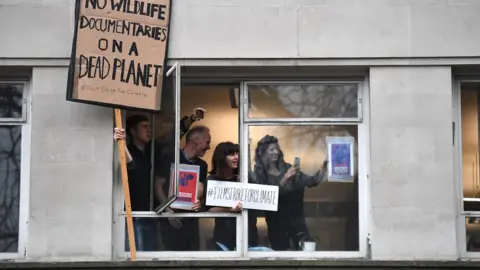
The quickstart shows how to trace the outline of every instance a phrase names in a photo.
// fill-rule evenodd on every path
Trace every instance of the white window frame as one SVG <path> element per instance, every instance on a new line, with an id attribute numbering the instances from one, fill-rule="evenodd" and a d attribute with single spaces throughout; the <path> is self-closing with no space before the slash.
<path id="1" fill-rule="evenodd" d="M 462 143 L 462 125 L 461 102 L 461 90 L 462 92 L 461 84 L 468 82 L 480 83 L 480 78 L 456 78 L 453 83 L 452 105 L 453 123 L 454 127 L 453 129 L 454 167 L 454 172 L 456 200 L 456 223 L 457 253 L 459 258 L 464 259 L 480 259 L 480 252 L 467 252 L 466 223 L 465 219 L 468 217 L 480 217 L 480 211 L 465 211 L 463 206 L 465 201 L 472 201 L 472 198 L 464 198 L 463 193 L 463 166 Z"/>
<path id="2" fill-rule="evenodd" d="M 139 212 L 133 212 L 132 217 L 168 218 L 173 216 L 178 217 L 195 217 L 200 218 L 231 217 L 235 216 L 237 220 L 237 251 L 199 251 L 195 252 L 181 251 L 170 251 L 142 252 L 137 250 L 137 260 L 171 260 L 175 258 L 183 260 L 222 260 L 275 259 L 312 260 L 326 258 L 366 258 L 369 242 L 368 223 L 370 222 L 368 181 L 369 169 L 369 117 L 364 119 L 363 115 L 369 115 L 369 100 L 362 97 L 369 97 L 368 77 L 364 78 L 333 80 L 298 81 L 245 81 L 240 84 L 240 100 L 243 104 L 239 102 L 239 135 L 241 162 L 241 181 L 247 181 L 248 161 L 248 126 L 259 125 L 312 125 L 316 124 L 335 125 L 358 125 L 358 172 L 359 182 L 358 186 L 359 208 L 359 251 L 311 252 L 280 251 L 270 252 L 248 252 L 248 241 L 247 210 L 243 210 L 242 214 L 222 213 L 164 213 L 160 216 L 153 211 Z M 358 83 L 358 118 L 298 118 L 278 119 L 248 118 L 248 98 L 246 94 L 246 88 L 249 83 L 274 84 L 347 84 Z M 125 239 L 125 219 L 126 215 L 123 209 L 123 194 L 118 169 L 118 159 L 117 156 L 114 160 L 115 188 L 115 195 L 114 228 L 114 254 L 117 259 L 128 259 L 130 254 L 124 251 Z M 176 72 L 176 126 L 180 119 L 180 94 L 181 90 L 180 65 L 175 62 Z M 179 129 L 177 126 L 176 146 L 180 146 L 180 138 Z M 179 157 L 175 157 L 177 165 Z"/>
<path id="3" fill-rule="evenodd" d="M 30 172 L 31 150 L 31 118 L 28 116 L 31 115 L 31 106 L 29 101 L 31 98 L 30 84 L 28 79 L 8 80 L 2 80 L 0 77 L 0 84 L 19 84 L 23 85 L 23 97 L 22 118 L 0 118 L 0 125 L 21 126 L 21 161 L 20 182 L 19 193 L 20 191 L 19 206 L 18 251 L 9 253 L 0 253 L 0 260 L 11 259 L 25 259 L 27 251 L 28 225 L 30 188 Z"/>
<path id="4" fill-rule="evenodd" d="M 118 171 L 118 156 L 114 154 L 114 176 L 116 184 L 115 194 L 114 198 L 116 202 L 114 204 L 115 209 L 121 209 L 114 211 L 114 239 L 113 250 L 117 259 L 128 259 L 130 256 L 130 252 L 126 252 L 124 247 L 125 239 L 125 223 L 126 214 L 123 210 L 124 203 L 122 186 L 120 182 L 120 175 Z M 188 251 L 157 251 L 151 252 L 137 251 L 137 260 L 172 260 L 172 258 L 180 258 L 183 260 L 191 260 L 204 259 L 219 260 L 238 259 L 242 256 L 240 247 L 235 251 L 198 251 L 194 252 Z M 180 144 L 180 131 L 179 124 L 181 117 L 180 113 L 181 85 L 181 67 L 177 62 L 167 71 L 166 76 L 175 75 L 175 101 L 176 105 L 175 112 L 175 159 L 174 170 L 177 174 L 176 177 L 179 178 L 178 166 L 179 162 Z M 220 217 L 236 217 L 237 223 L 237 232 L 241 226 L 241 215 L 232 213 L 211 213 L 207 212 L 197 213 L 169 213 L 165 212 L 158 216 L 154 211 L 133 211 L 131 217 L 138 217 L 162 219 L 173 217 L 211 218 Z M 237 236 L 237 248 L 243 245 Z M 119 150 L 115 147 L 114 152 Z"/>
<path id="5" fill-rule="evenodd" d="M 240 127 L 241 133 L 240 137 L 241 175 L 242 182 L 247 182 L 249 161 L 248 149 L 249 137 L 249 126 L 292 126 L 305 125 L 309 126 L 316 125 L 358 125 L 358 203 L 359 207 L 358 211 L 359 223 L 359 251 L 318 251 L 314 252 L 292 251 L 275 251 L 271 252 L 257 251 L 248 251 L 248 210 L 244 210 L 242 214 L 243 220 L 243 252 L 247 258 L 256 259 L 271 259 L 275 258 L 293 260 L 312 260 L 332 258 L 366 258 L 369 242 L 368 224 L 370 215 L 368 210 L 369 200 L 368 184 L 369 166 L 369 137 L 368 132 L 369 122 L 369 118 L 363 119 L 362 115 L 369 115 L 369 100 L 361 98 L 364 96 L 368 97 L 368 77 L 357 80 L 338 80 L 294 81 L 247 81 L 242 83 L 240 91 L 240 100 L 244 101 L 240 107 Z M 273 85 L 286 84 L 290 85 L 297 84 L 301 85 L 314 84 L 347 84 L 358 83 L 358 118 L 248 118 L 249 102 L 248 85 Z"/>

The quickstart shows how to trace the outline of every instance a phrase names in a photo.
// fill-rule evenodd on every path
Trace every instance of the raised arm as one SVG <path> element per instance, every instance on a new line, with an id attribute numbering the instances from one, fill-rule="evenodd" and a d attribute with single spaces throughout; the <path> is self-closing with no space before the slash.
<path id="1" fill-rule="evenodd" d="M 322 167 L 315 175 L 311 176 L 306 174 L 302 172 L 299 172 L 300 174 L 299 180 L 294 182 L 295 189 L 301 189 L 301 188 L 317 186 L 318 185 L 326 179 L 327 173 L 327 169 L 328 161 L 324 161 Z"/>

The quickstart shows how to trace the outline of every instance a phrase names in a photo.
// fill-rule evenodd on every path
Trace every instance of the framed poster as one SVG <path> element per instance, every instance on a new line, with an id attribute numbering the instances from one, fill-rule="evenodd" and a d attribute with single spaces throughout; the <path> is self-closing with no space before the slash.
<path id="1" fill-rule="evenodd" d="M 177 180 L 178 181 L 174 181 L 174 164 L 171 164 L 170 174 L 170 178 L 169 197 L 176 195 L 176 200 L 169 207 L 173 209 L 191 210 L 198 196 L 198 187 L 199 179 L 200 167 L 196 165 L 179 164 L 178 171 L 179 169 L 179 176 Z M 177 186 L 177 194 L 173 194 L 175 190 L 175 186 Z"/>
<path id="2" fill-rule="evenodd" d="M 161 96 L 164 83 L 171 13 L 171 0 L 146 0 L 124 1 L 114 0 L 110 1 L 102 0 L 76 0 L 75 11 L 75 24 L 67 87 L 67 100 L 72 101 L 117 108 L 136 109 L 155 112 L 161 110 Z"/>
<path id="3" fill-rule="evenodd" d="M 354 182 L 354 144 L 355 142 L 353 137 L 347 136 L 349 137 L 327 137 L 328 159 L 328 182 Z"/>

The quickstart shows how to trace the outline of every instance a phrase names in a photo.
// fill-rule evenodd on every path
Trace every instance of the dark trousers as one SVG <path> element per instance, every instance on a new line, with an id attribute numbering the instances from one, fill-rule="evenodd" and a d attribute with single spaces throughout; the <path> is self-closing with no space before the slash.
<path id="1" fill-rule="evenodd" d="M 276 215 L 271 215 L 266 217 L 266 220 L 268 235 L 270 242 L 271 248 L 277 251 L 294 250 L 299 250 L 299 243 L 301 239 L 302 235 L 308 235 L 308 229 L 306 225 L 304 217 L 284 217 Z"/>
<path id="2" fill-rule="evenodd" d="M 162 236 L 164 246 L 166 251 L 199 251 L 200 247 L 199 242 L 199 223 L 198 219 L 190 219 L 180 219 L 183 226 L 179 229 L 172 227 L 168 220 L 169 219 L 162 219 L 160 224 L 160 228 Z"/>

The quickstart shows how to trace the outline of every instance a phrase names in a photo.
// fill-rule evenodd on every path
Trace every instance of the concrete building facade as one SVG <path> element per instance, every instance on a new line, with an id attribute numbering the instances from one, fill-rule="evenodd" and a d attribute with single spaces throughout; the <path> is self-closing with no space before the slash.
<path id="1" fill-rule="evenodd" d="M 453 261 L 480 258 L 480 253 L 476 253 L 476 208 L 478 165 L 478 103 L 463 106 L 470 100 L 476 100 L 480 84 L 480 1 L 471 0 L 173 0 L 169 64 L 181 70 L 182 95 L 181 104 L 186 108 L 202 105 L 208 110 L 212 103 L 198 104 L 188 100 L 188 91 L 205 82 L 214 85 L 238 83 L 241 89 L 260 81 L 291 83 L 358 84 L 359 113 L 353 120 L 325 120 L 306 117 L 298 126 L 310 121 L 312 125 L 354 125 L 357 146 L 358 176 L 354 190 L 355 205 L 357 225 L 345 225 L 345 235 L 355 231 L 356 246 L 349 251 L 348 244 L 336 245 L 334 236 L 324 249 L 314 253 L 286 252 L 252 255 L 243 248 L 229 255 L 212 255 L 206 250 L 197 253 L 160 251 L 139 253 L 141 259 L 171 260 L 173 254 L 180 259 L 230 260 L 263 257 L 291 260 L 357 259 L 370 261 L 403 260 Z M 22 115 L 1 117 L 2 141 L 6 142 L 13 126 L 21 130 L 20 175 L 14 188 L 4 187 L 17 195 L 3 195 L 5 201 L 17 196 L 17 250 L 8 249 L 3 258 L 19 261 L 123 261 L 129 253 L 119 249 L 124 241 L 124 226 L 120 196 L 121 185 L 116 170 L 115 145 L 112 139 L 113 109 L 65 101 L 68 68 L 74 24 L 74 0 L 1 0 L 0 5 L 0 85 L 18 85 L 22 90 Z M 235 124 L 241 136 L 230 140 L 246 141 L 253 136 L 252 148 L 263 132 L 240 118 Z M 326 234 L 334 234 L 322 220 Z M 465 119 L 469 111 L 473 111 L 472 118 Z M 281 124 L 266 121 L 265 126 Z"/>

